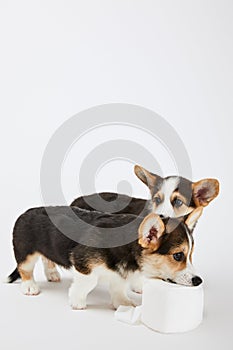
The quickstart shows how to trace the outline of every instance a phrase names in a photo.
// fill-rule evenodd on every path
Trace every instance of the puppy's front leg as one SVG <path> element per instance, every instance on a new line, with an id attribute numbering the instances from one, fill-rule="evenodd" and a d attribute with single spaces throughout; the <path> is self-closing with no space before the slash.
<path id="1" fill-rule="evenodd" d="M 143 277 L 141 273 L 139 272 L 134 272 L 131 277 L 130 280 L 130 286 L 133 292 L 134 291 L 135 293 L 142 294 L 143 281 Z"/>
<path id="2" fill-rule="evenodd" d="M 81 310 L 86 309 L 87 305 L 86 304 L 87 295 L 94 289 L 97 284 L 98 280 L 98 277 L 93 271 L 89 274 L 83 274 L 79 272 L 74 268 L 73 278 L 73 282 L 69 290 L 69 301 L 72 308 L 72 309 L 77 310 Z"/>
<path id="3" fill-rule="evenodd" d="M 127 280 L 122 278 L 120 275 L 116 274 L 111 278 L 110 283 L 110 293 L 112 301 L 113 306 L 116 310 L 120 305 L 131 306 L 135 306 L 132 301 L 128 298 L 127 293 L 128 287 L 129 285 Z"/>

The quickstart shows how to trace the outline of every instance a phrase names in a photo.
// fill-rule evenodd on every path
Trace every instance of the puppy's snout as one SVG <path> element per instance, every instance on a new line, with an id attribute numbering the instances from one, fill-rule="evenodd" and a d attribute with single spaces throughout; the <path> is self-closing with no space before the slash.
<path id="1" fill-rule="evenodd" d="M 198 276 L 196 276 L 192 278 L 192 282 L 193 286 L 197 286 L 201 284 L 203 282 L 201 278 Z"/>

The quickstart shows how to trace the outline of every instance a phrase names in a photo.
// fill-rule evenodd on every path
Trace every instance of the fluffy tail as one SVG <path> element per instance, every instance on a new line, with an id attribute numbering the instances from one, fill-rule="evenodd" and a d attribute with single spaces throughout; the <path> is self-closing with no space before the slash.
<path id="1" fill-rule="evenodd" d="M 12 283 L 16 281 L 16 280 L 20 278 L 20 275 L 18 271 L 17 266 L 16 268 L 8 277 L 6 281 L 8 283 Z"/>

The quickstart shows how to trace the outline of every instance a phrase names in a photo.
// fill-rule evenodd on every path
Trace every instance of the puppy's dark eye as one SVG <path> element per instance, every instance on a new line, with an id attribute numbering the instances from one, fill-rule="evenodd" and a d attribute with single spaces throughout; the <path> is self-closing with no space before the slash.
<path id="1" fill-rule="evenodd" d="M 177 207 L 177 208 L 181 206 L 182 206 L 183 202 L 181 199 L 177 198 L 173 201 L 173 206 Z"/>
<path id="2" fill-rule="evenodd" d="M 159 205 L 162 201 L 160 197 L 158 196 L 156 197 L 154 197 L 154 202 L 157 204 L 155 205 Z"/>
<path id="3" fill-rule="evenodd" d="M 173 257 L 176 261 L 180 262 L 178 261 L 183 261 L 184 259 L 184 253 L 182 252 L 177 253 L 173 254 Z"/>

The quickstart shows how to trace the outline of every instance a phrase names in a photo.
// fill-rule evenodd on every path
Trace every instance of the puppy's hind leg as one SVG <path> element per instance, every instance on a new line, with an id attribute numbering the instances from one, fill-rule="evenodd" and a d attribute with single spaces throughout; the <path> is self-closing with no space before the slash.
<path id="1" fill-rule="evenodd" d="M 34 280 L 33 276 L 33 272 L 35 264 L 39 257 L 39 253 L 33 253 L 35 254 L 28 255 L 24 261 L 18 264 L 18 269 L 20 276 L 22 280 L 21 287 L 23 294 L 28 295 L 36 295 L 40 292 L 39 288 Z"/>
<path id="2" fill-rule="evenodd" d="M 60 282 L 61 279 L 60 276 L 59 272 L 57 271 L 56 264 L 50 260 L 43 256 L 42 255 L 42 259 L 44 267 L 44 272 L 46 277 L 49 282 Z"/>

